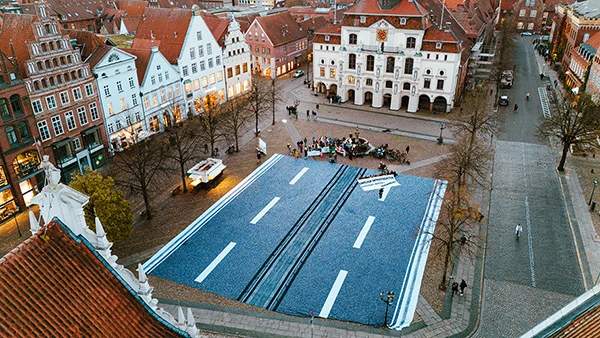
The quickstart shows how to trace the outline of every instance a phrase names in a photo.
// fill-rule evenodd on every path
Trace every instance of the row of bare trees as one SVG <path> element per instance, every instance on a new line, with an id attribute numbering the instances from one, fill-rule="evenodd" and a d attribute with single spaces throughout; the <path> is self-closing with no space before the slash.
<path id="1" fill-rule="evenodd" d="M 484 89 L 478 88 L 466 92 L 463 104 L 463 112 L 452 128 L 457 138 L 457 143 L 451 146 L 451 152 L 439 162 L 436 168 L 436 178 L 447 182 L 444 200 L 435 231 L 432 235 L 432 246 L 434 255 L 441 255 L 443 262 L 443 273 L 440 283 L 440 289 L 446 290 L 447 284 L 447 275 L 451 262 L 458 252 L 457 246 L 461 246 L 467 253 L 474 254 L 479 249 L 480 245 L 474 232 L 474 227 L 482 218 L 481 206 L 477 203 L 477 199 L 473 192 L 478 188 L 485 185 L 485 178 L 489 168 L 491 153 L 490 141 L 496 129 L 496 116 L 490 106 Z"/>
<path id="2" fill-rule="evenodd" d="M 252 88 L 249 94 L 221 103 L 212 97 L 207 97 L 201 114 L 189 116 L 186 120 L 179 121 L 165 128 L 165 132 L 142 140 L 134 140 L 133 145 L 124 151 L 115 155 L 109 162 L 110 173 L 117 185 L 132 195 L 140 194 L 143 200 L 146 220 L 152 219 L 152 197 L 155 192 L 165 188 L 166 179 L 175 172 L 181 178 L 181 191 L 188 192 L 186 171 L 190 166 L 206 156 L 206 148 L 215 155 L 218 143 L 232 143 L 235 152 L 239 151 L 239 139 L 253 121 L 255 134 L 259 134 L 259 121 L 271 111 L 274 113 L 275 106 L 280 100 L 279 90 L 274 81 L 257 78 L 253 80 Z"/>

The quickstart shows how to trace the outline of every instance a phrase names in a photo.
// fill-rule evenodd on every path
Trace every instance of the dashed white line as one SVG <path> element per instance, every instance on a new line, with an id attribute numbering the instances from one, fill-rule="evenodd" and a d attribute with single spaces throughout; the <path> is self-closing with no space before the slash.
<path id="1" fill-rule="evenodd" d="M 310 168 L 304 167 L 289 183 L 290 185 L 294 185 L 309 169 Z"/>
<path id="2" fill-rule="evenodd" d="M 276 197 L 266 206 L 252 219 L 250 223 L 253 224 L 257 224 L 260 219 L 278 202 L 280 198 L 278 197 Z"/>
<path id="3" fill-rule="evenodd" d="M 230 242 L 227 246 L 202 272 L 195 280 L 196 282 L 201 283 L 227 255 L 235 246 L 237 244 L 234 242 Z"/>
<path id="4" fill-rule="evenodd" d="M 373 223 L 375 219 L 375 217 L 371 216 L 369 216 L 362 229 L 354 243 L 353 248 L 360 248 Z"/>
<path id="5" fill-rule="evenodd" d="M 327 318 L 332 308 L 340 290 L 347 275 L 348 271 L 341 270 L 338 275 L 331 289 L 323 307 L 319 313 L 319 317 L 323 318 Z"/>
<path id="6" fill-rule="evenodd" d="M 527 174 L 525 166 L 525 158 L 524 143 L 521 143 L 522 161 L 524 169 L 524 176 L 525 198 L 526 224 L 527 230 L 529 255 L 530 267 L 531 275 L 532 287 L 536 287 L 535 272 L 535 266 L 534 262 L 533 249 L 531 227 L 530 210 L 529 206 L 528 191 L 528 181 Z"/>

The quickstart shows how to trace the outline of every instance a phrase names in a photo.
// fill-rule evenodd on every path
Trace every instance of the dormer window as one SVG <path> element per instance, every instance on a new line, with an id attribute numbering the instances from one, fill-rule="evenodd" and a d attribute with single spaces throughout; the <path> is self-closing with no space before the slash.
<path id="1" fill-rule="evenodd" d="M 360 16 L 360 23 L 365 23 L 366 21 L 366 16 Z"/>
<path id="2" fill-rule="evenodd" d="M 325 41 L 330 41 L 330 35 L 326 35 L 325 37 Z"/>
<path id="3" fill-rule="evenodd" d="M 400 25 L 406 25 L 407 19 L 405 18 L 400 18 L 400 22 L 399 20 Z"/>
<path id="4" fill-rule="evenodd" d="M 442 49 L 442 43 L 441 42 L 437 42 L 436 45 L 436 49 Z"/>

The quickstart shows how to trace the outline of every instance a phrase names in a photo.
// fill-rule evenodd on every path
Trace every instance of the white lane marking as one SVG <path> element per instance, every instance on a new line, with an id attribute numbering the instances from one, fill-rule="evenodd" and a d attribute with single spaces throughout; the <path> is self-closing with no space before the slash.
<path id="1" fill-rule="evenodd" d="M 278 197 L 276 197 L 266 206 L 252 219 L 250 223 L 253 224 L 257 224 L 257 223 L 273 206 L 278 202 L 280 198 Z"/>
<path id="2" fill-rule="evenodd" d="M 535 273 L 535 266 L 534 262 L 533 249 L 531 227 L 531 223 L 529 203 L 528 194 L 528 181 L 527 174 L 525 166 L 525 160 L 524 143 L 521 144 L 522 160 L 524 171 L 525 201 L 526 217 L 526 221 L 528 240 L 528 245 L 530 265 L 531 277 L 532 283 L 532 287 L 536 288 Z"/>
<path id="3" fill-rule="evenodd" d="M 230 242 L 224 250 L 207 266 L 204 270 L 195 280 L 196 282 L 201 283 L 227 255 L 233 248 L 237 244 L 234 242 Z"/>
<path id="4" fill-rule="evenodd" d="M 371 216 L 369 216 L 363 227 L 356 240 L 353 246 L 355 248 L 360 248 L 373 223 L 375 219 L 375 217 Z"/>
<path id="5" fill-rule="evenodd" d="M 304 167 L 289 183 L 290 185 L 294 185 L 309 169 L 310 168 Z"/>
<path id="6" fill-rule="evenodd" d="M 330 312 L 339 292 L 346 277 L 348 272 L 349 271 L 341 270 L 340 271 L 331 289 L 323 307 L 319 313 L 319 317 L 323 318 L 327 318 Z"/>

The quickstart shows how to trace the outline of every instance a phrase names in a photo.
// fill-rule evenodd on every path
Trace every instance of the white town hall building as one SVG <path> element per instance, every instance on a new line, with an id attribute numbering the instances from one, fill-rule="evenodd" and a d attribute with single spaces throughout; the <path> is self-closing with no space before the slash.
<path id="1" fill-rule="evenodd" d="M 408 0 L 362 0 L 346 11 L 341 24 L 327 26 L 317 32 L 313 42 L 314 56 L 313 60 L 314 90 L 320 93 L 325 93 L 333 100 L 344 102 L 350 101 L 357 105 L 370 105 L 377 108 L 386 107 L 391 110 L 404 109 L 409 112 L 420 110 L 431 110 L 439 112 L 449 112 L 454 105 L 461 71 L 461 54 L 464 47 L 456 36 L 445 24 L 443 28 L 431 19 L 430 12 L 416 1 Z"/>

